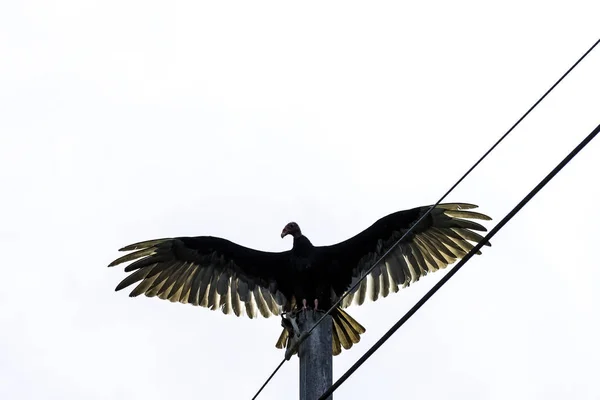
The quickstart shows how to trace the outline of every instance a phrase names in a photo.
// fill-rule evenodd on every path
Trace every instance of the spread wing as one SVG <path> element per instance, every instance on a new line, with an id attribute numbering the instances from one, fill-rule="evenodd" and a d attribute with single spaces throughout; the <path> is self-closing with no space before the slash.
<path id="1" fill-rule="evenodd" d="M 120 251 L 134 251 L 112 262 L 109 267 L 125 262 L 136 260 L 125 268 L 125 272 L 133 272 L 115 287 L 117 291 L 137 283 L 130 296 L 144 295 L 209 308 L 213 310 L 221 309 L 224 314 L 234 313 L 237 317 L 245 313 L 252 319 L 259 313 L 263 316 L 278 315 L 287 302 L 283 288 L 287 283 L 285 274 L 290 252 L 274 253 L 250 249 L 218 237 L 203 236 L 160 239 L 141 242 L 124 247 Z"/>
<path id="2" fill-rule="evenodd" d="M 484 238 L 475 231 L 486 231 L 486 228 L 472 220 L 492 220 L 484 214 L 466 210 L 476 208 L 476 205 L 461 203 L 438 204 L 400 243 L 342 302 L 342 307 L 346 307 L 354 303 L 361 305 L 367 297 L 374 301 L 406 286 L 431 272 L 444 268 L 467 254 L 475 246 L 471 242 L 478 242 Z M 329 259 L 332 266 L 331 274 L 334 278 L 334 291 L 339 296 L 364 275 L 371 266 L 426 213 L 430 206 L 424 206 L 391 214 L 379 220 L 369 228 L 350 239 L 335 245 L 322 248 Z"/>

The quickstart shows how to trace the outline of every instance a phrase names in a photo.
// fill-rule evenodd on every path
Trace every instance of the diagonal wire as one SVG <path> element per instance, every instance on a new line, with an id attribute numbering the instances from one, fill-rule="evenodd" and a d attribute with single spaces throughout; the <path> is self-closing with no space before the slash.
<path id="1" fill-rule="evenodd" d="M 502 135 L 494 145 L 466 172 L 452 187 L 413 224 L 408 231 L 403 234 L 369 269 L 366 273 L 339 298 L 326 313 L 323 314 L 320 318 L 307 332 L 303 333 L 299 339 L 293 347 L 298 347 L 327 316 L 331 314 L 348 294 L 352 293 L 365 277 L 368 276 L 377 265 L 417 226 L 421 220 L 428 216 L 432 210 L 442 202 L 470 173 L 499 145 L 550 93 L 600 42 L 600 38 L 554 83 L 529 109 L 528 109 L 506 133 Z M 282 362 L 261 387 L 251 400 L 255 400 L 264 388 L 287 359 L 285 357 Z"/>
<path id="2" fill-rule="evenodd" d="M 521 122 L 575 67 L 600 43 L 599 39 L 568 69 L 545 93 L 540 99 L 533 104 L 525 114 L 503 135 L 454 185 L 433 205 L 428 209 L 426 213 L 417 220 L 409 230 L 405 233 L 373 264 L 360 280 L 359 280 L 342 296 L 338 300 L 316 323 L 307 333 L 307 335 L 311 333 L 319 323 L 337 307 L 345 297 L 355 289 L 367 275 L 371 273 L 374 268 L 409 234 L 419 223 L 422 220 L 437 206 L 464 180 Z M 299 339 L 298 345 L 303 341 Z"/>
<path id="3" fill-rule="evenodd" d="M 533 189 L 482 239 L 465 257 L 428 292 L 387 332 L 350 368 L 331 386 L 320 396 L 318 400 L 325 400 L 340 386 L 376 351 L 413 315 L 453 276 L 457 273 L 460 268 L 509 221 L 566 165 L 600 132 L 600 125 L 599 125 L 574 149 Z"/>
<path id="4" fill-rule="evenodd" d="M 252 399 L 253 400 L 255 400 L 257 397 L 262 391 L 274 376 L 283 365 L 285 363 L 286 359 L 284 358 L 275 369 L 271 375 L 269 377 L 264 383 Z"/>
<path id="5" fill-rule="evenodd" d="M 502 136 L 453 186 L 433 205 L 428 209 L 426 213 L 417 220 L 409 230 L 405 233 L 383 254 L 351 288 L 347 290 L 345 294 L 338 299 L 335 303 L 315 324 L 311 329 L 307 331 L 305 337 L 300 339 L 297 344 L 298 345 L 315 329 L 318 324 L 338 306 L 349 293 L 351 293 L 372 270 L 415 228 L 419 223 L 422 220 L 437 206 L 465 179 L 521 122 L 572 70 L 600 43 L 600 38 L 589 50 L 585 53 L 553 84 L 537 102 L 533 104 L 525 114 Z"/>

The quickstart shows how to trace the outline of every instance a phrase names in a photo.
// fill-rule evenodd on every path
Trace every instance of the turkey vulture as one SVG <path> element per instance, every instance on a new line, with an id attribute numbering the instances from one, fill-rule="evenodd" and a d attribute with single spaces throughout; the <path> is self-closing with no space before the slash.
<path id="1" fill-rule="evenodd" d="M 426 213 L 430 205 L 393 213 L 380 219 L 367 229 L 346 241 L 330 246 L 314 246 L 295 222 L 287 223 L 281 234 L 282 238 L 288 235 L 293 237 L 293 249 L 283 252 L 266 252 L 247 248 L 222 238 L 209 236 L 169 238 L 145 241 L 124 247 L 120 251 L 134 251 L 112 262 L 109 266 L 136 260 L 125 268 L 125 272 L 133 272 L 116 286 L 117 291 L 138 282 L 129 296 L 144 295 L 208 308 L 239 316 L 245 314 L 252 318 L 260 314 L 264 317 L 286 313 L 294 313 L 307 307 L 326 310 L 358 280 L 363 276 L 378 258 L 382 255 Z M 438 204 L 363 281 L 349 294 L 332 314 L 333 350 L 334 356 L 358 342 L 365 329 L 342 309 L 353 303 L 361 305 L 367 298 L 374 301 L 409 285 L 428 273 L 443 268 L 461 258 L 483 238 L 477 231 L 487 230 L 472 219 L 491 220 L 486 215 L 468 210 L 478 206 L 464 203 Z M 279 349 L 290 345 L 290 330 L 283 320 L 284 329 L 276 345 Z"/>

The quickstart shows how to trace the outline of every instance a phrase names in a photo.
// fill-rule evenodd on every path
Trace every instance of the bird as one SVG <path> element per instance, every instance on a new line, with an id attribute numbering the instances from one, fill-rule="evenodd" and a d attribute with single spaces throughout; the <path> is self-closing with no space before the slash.
<path id="1" fill-rule="evenodd" d="M 282 316 L 283 330 L 276 343 L 277 348 L 290 350 L 294 331 L 286 317 L 308 310 L 326 311 L 342 297 L 343 301 L 332 311 L 332 354 L 337 355 L 360 341 L 360 336 L 366 332 L 365 328 L 344 310 L 351 305 L 362 305 L 366 300 L 375 301 L 408 286 L 428 274 L 447 267 L 466 255 L 479 242 L 485 240 L 478 232 L 486 232 L 486 228 L 474 220 L 492 220 L 489 216 L 471 210 L 479 206 L 467 203 L 444 203 L 433 206 L 423 206 L 395 212 L 381 218 L 363 231 L 344 241 L 329 246 L 315 246 L 303 233 L 297 221 L 285 225 L 280 236 L 293 238 L 292 249 L 281 252 L 268 252 L 245 247 L 221 237 L 208 236 L 163 238 L 138 242 L 119 249 L 129 253 L 111 262 L 109 267 L 132 261 L 123 271 L 130 273 L 115 287 L 116 292 L 137 283 L 130 293 L 131 298 L 142 295 L 206 308 L 237 316 L 258 317 Z M 381 262 L 369 272 L 374 263 L 383 256 Z"/>

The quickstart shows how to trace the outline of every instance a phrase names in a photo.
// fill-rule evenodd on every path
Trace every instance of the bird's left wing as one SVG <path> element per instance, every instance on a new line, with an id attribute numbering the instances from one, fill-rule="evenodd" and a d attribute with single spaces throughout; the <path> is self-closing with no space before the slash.
<path id="1" fill-rule="evenodd" d="M 264 317 L 279 315 L 287 300 L 282 293 L 282 284 L 285 284 L 285 277 L 282 273 L 286 268 L 289 258 L 289 251 L 280 253 L 265 252 L 247 248 L 218 237 L 202 236 L 160 239 L 141 242 L 124 247 L 120 251 L 134 251 L 112 262 L 109 267 L 125 262 L 136 260 L 125 268 L 125 272 L 133 272 L 116 287 L 117 291 L 136 283 L 138 283 L 130 294 L 131 298 L 143 294 L 149 297 L 155 296 L 172 301 L 197 305 L 215 310 L 220 309 L 226 314 L 234 313 L 237 317 L 245 313 L 252 319 L 260 313 Z"/>
<path id="2" fill-rule="evenodd" d="M 478 206 L 464 203 L 450 203 L 438 205 L 396 246 L 342 302 L 342 308 L 354 303 L 361 305 L 367 297 L 374 301 L 410 284 L 430 272 L 434 272 L 447 266 L 466 255 L 474 246 L 471 242 L 477 243 L 484 238 L 475 231 L 486 231 L 485 227 L 471 220 L 491 220 L 486 215 L 468 210 Z M 357 281 L 365 275 L 370 267 L 384 254 L 426 213 L 430 206 L 425 206 L 394 213 L 382 218 L 364 231 L 346 241 L 330 246 L 320 248 L 331 267 L 330 273 L 334 292 L 340 297 Z"/>

